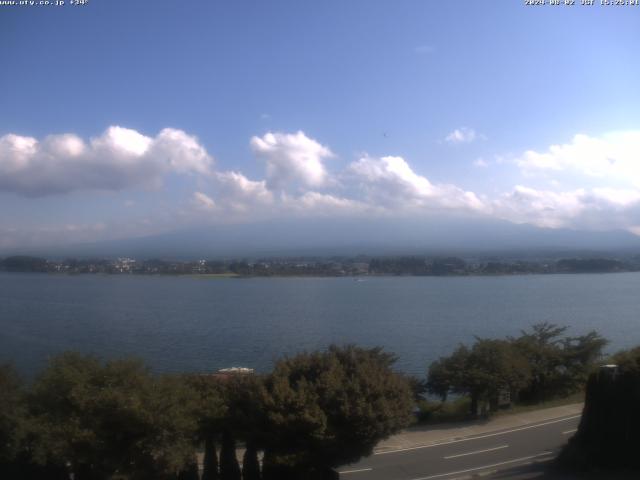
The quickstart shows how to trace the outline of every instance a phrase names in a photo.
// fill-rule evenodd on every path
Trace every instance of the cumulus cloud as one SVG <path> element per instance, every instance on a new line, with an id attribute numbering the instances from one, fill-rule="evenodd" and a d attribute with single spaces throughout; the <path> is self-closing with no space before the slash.
<path id="1" fill-rule="evenodd" d="M 595 137 L 576 135 L 568 144 L 554 145 L 544 152 L 526 151 L 515 160 L 523 172 L 576 173 L 600 180 L 606 188 L 562 188 L 572 182 L 558 182 L 555 175 L 545 177 L 546 190 L 519 185 L 502 194 L 486 197 L 448 183 L 434 183 L 414 170 L 408 161 L 399 156 L 363 157 L 349 164 L 341 171 L 330 173 L 324 162 L 334 155 L 329 148 L 303 133 L 268 133 L 250 140 L 250 147 L 266 166 L 265 178 L 251 179 L 239 171 L 215 171 L 213 159 L 196 138 L 180 130 L 167 128 L 152 137 L 131 129 L 112 126 L 99 136 L 85 140 L 74 134 L 51 135 L 40 139 L 12 134 L 0 136 L 0 192 L 11 192 L 32 198 L 81 190 L 119 190 L 139 186 L 159 186 L 168 174 L 195 176 L 197 188 L 174 208 L 155 212 L 150 224 L 136 223 L 134 203 L 124 197 L 119 199 L 123 214 L 118 227 L 128 232 L 166 230 L 198 221 L 248 221 L 271 218 L 346 215 L 363 216 L 420 215 L 424 213 L 462 213 L 496 218 L 548 228 L 568 228 L 597 230 L 624 229 L 640 234 L 640 132 L 626 132 Z M 31 230 L 51 238 L 62 238 L 63 234 L 76 239 L 102 238 L 114 230 L 115 223 L 106 224 L 97 219 L 97 223 L 87 226 L 73 223 L 48 231 L 36 225 Z M 470 129 L 458 129 L 447 140 L 455 143 L 481 137 Z M 15 244 L 21 233 L 4 224 L 3 235 Z M 472 164 L 480 168 L 501 163 L 500 157 L 489 162 L 479 157 Z"/>
<path id="2" fill-rule="evenodd" d="M 328 179 L 328 174 L 324 164 L 324 160 L 333 156 L 330 149 L 305 135 L 301 130 L 294 134 L 278 133 L 268 133 L 261 137 L 254 136 L 251 140 L 251 147 L 256 154 L 266 162 L 267 172 L 267 186 L 273 190 L 282 190 L 289 185 L 301 185 L 305 187 L 320 187 L 326 184 Z"/>
<path id="3" fill-rule="evenodd" d="M 221 201 L 226 205 L 234 209 L 243 211 L 252 208 L 256 208 L 272 204 L 274 200 L 274 194 L 266 187 L 266 181 L 257 181 L 251 180 L 242 174 L 234 171 L 220 172 L 215 174 L 216 185 Z"/>
<path id="4" fill-rule="evenodd" d="M 582 189 L 560 192 L 545 190 L 539 190 L 518 185 L 513 191 L 503 195 L 493 202 L 493 213 L 498 217 L 518 223 L 528 223 L 547 228 L 569 228 L 595 230 L 624 229 L 632 231 L 640 222 L 640 191 L 611 189 L 607 188 Z"/>
<path id="5" fill-rule="evenodd" d="M 364 157 L 350 165 L 347 173 L 357 182 L 369 201 L 381 205 L 399 207 L 456 208 L 474 210 L 482 210 L 484 206 L 482 201 L 472 192 L 467 192 L 453 185 L 443 184 L 432 184 L 426 177 L 416 174 L 406 161 L 402 157 L 392 156 L 379 158 Z"/>
<path id="6" fill-rule="evenodd" d="M 213 163 L 212 159 L 206 151 L 204 147 L 200 145 L 196 137 L 189 135 L 181 130 L 169 128 L 164 128 L 153 141 L 149 152 L 149 156 L 168 165 L 170 169 L 178 173 L 188 173 L 192 172 L 201 174 L 205 174 L 209 173 Z"/>
<path id="7" fill-rule="evenodd" d="M 640 187 L 640 130 L 607 134 L 599 137 L 592 137 L 581 134 L 575 135 L 569 143 L 552 145 L 544 153 L 531 150 L 525 152 L 515 160 L 516 164 L 526 172 L 540 171 L 545 172 L 567 172 L 595 178 L 627 182 Z"/>
<path id="8" fill-rule="evenodd" d="M 466 127 L 462 127 L 452 131 L 445 137 L 445 141 L 449 143 L 455 144 L 466 143 L 470 143 L 476 140 L 482 139 L 485 137 L 481 134 L 477 133 L 474 129 Z"/>
<path id="9" fill-rule="evenodd" d="M 0 190 L 33 197 L 90 189 L 118 190 L 137 185 L 149 185 L 156 186 L 161 183 L 163 175 L 171 171 L 184 174 L 189 172 L 206 173 L 211 167 L 213 160 L 193 137 L 180 130 L 164 129 L 153 139 L 134 130 L 112 125 L 102 135 L 86 142 L 75 134 L 50 135 L 39 141 L 35 138 L 9 134 L 0 137 Z"/>

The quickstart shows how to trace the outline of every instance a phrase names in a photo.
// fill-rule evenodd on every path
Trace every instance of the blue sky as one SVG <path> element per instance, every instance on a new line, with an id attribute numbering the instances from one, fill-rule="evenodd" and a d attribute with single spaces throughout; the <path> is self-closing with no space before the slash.
<path id="1" fill-rule="evenodd" d="M 174 2 L 91 0 L 84 6 L 0 6 L 0 197 L 0 247 L 63 243 L 145 235 L 198 225 L 297 217 L 406 217 L 426 222 L 432 214 L 469 215 L 553 228 L 640 231 L 640 62 L 636 51 L 640 40 L 640 7 L 526 6 L 520 1 L 427 2 L 423 1 L 208 1 Z"/>

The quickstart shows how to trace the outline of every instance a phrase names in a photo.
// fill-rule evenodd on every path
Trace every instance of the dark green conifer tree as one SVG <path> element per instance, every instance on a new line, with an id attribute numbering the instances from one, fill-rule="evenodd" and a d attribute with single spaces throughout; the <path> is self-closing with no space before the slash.
<path id="1" fill-rule="evenodd" d="M 202 480 L 219 480 L 218 461 L 215 442 L 213 435 L 208 435 L 205 440 L 204 460 Z"/>
<path id="2" fill-rule="evenodd" d="M 248 441 L 246 446 L 246 450 L 243 459 L 242 474 L 243 480 L 261 480 L 260 467 L 257 454 L 257 449 L 254 442 Z"/>
<path id="3" fill-rule="evenodd" d="M 235 439 L 229 430 L 224 430 L 222 437 L 222 441 L 220 459 L 220 476 L 221 480 L 241 480 L 241 471 L 236 456 L 236 448 Z"/>

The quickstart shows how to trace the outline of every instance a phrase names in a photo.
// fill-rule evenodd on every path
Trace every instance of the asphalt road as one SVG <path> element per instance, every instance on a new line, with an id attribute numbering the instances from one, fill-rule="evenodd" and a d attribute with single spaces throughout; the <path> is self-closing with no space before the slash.
<path id="1" fill-rule="evenodd" d="M 520 466 L 552 459 L 575 431 L 580 419 L 580 415 L 573 415 L 524 426 L 446 441 L 437 444 L 380 452 L 364 459 L 357 463 L 338 469 L 342 480 L 426 480 L 437 479 L 448 480 L 510 469 Z"/>

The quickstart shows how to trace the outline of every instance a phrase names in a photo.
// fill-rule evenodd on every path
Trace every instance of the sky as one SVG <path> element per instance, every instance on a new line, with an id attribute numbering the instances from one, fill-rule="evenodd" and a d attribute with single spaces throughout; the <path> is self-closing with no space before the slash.
<path id="1" fill-rule="evenodd" d="M 294 225 L 300 221 L 364 219 L 380 223 L 399 218 L 438 229 L 437 218 L 470 218 L 475 222 L 500 220 L 542 228 L 602 231 L 624 230 L 640 236 L 640 40 L 640 6 L 529 5 L 514 0 L 418 1 L 157 1 L 90 0 L 83 5 L 0 5 L 0 250 L 141 237 L 203 226 L 261 224 Z"/>

